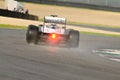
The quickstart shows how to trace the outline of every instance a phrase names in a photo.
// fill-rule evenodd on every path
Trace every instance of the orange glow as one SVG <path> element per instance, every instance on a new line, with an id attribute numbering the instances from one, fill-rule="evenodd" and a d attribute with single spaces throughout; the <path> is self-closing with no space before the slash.
<path id="1" fill-rule="evenodd" d="M 53 44 L 56 44 L 59 40 L 59 35 L 54 33 L 50 34 L 48 36 L 48 41 Z"/>
<path id="2" fill-rule="evenodd" d="M 57 37 L 56 34 L 52 34 L 52 38 L 55 39 Z"/>

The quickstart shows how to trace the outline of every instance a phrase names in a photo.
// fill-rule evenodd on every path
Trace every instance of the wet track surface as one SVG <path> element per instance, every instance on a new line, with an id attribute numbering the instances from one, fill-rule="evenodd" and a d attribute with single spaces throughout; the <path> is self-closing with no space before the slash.
<path id="1" fill-rule="evenodd" d="M 76 49 L 70 48 L 62 48 L 49 46 L 33 45 L 28 45 L 25 40 L 25 30 L 16 30 L 4 29 L 0 29 L 0 80 L 119 80 L 120 78 L 120 62 L 113 61 L 103 57 L 98 56 L 97 54 L 93 53 L 93 50 L 106 49 L 120 49 L 120 38 L 115 37 L 111 37 L 99 36 L 94 35 L 80 34 L 80 47 Z"/>

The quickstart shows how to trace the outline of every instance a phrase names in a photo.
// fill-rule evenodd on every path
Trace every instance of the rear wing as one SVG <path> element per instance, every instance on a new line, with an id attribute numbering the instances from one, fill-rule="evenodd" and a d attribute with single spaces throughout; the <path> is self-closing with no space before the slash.
<path id="1" fill-rule="evenodd" d="M 62 18 L 49 16 L 45 16 L 44 19 L 44 23 L 53 23 L 62 24 L 66 24 L 66 18 Z"/>

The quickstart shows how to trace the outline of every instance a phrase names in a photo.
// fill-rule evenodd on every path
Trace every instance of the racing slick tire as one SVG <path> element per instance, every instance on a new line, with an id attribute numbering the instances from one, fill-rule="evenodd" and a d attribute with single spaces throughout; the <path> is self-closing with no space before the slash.
<path id="1" fill-rule="evenodd" d="M 72 29 L 69 33 L 69 37 L 68 44 L 69 47 L 75 48 L 79 47 L 79 31 L 73 30 Z"/>
<path id="2" fill-rule="evenodd" d="M 38 27 L 33 25 L 29 25 L 26 33 L 26 40 L 29 45 L 31 43 L 38 44 Z"/>

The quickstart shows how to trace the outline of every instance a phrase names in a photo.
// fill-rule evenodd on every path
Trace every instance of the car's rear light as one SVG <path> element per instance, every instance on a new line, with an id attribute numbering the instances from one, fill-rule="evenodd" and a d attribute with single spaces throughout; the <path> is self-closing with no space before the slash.
<path id="1" fill-rule="evenodd" d="M 53 33 L 51 36 L 52 39 L 56 39 L 57 35 Z"/>
<path id="2" fill-rule="evenodd" d="M 48 41 L 51 43 L 55 44 L 59 41 L 59 37 L 61 37 L 57 34 L 54 33 L 50 34 L 48 36 Z"/>

